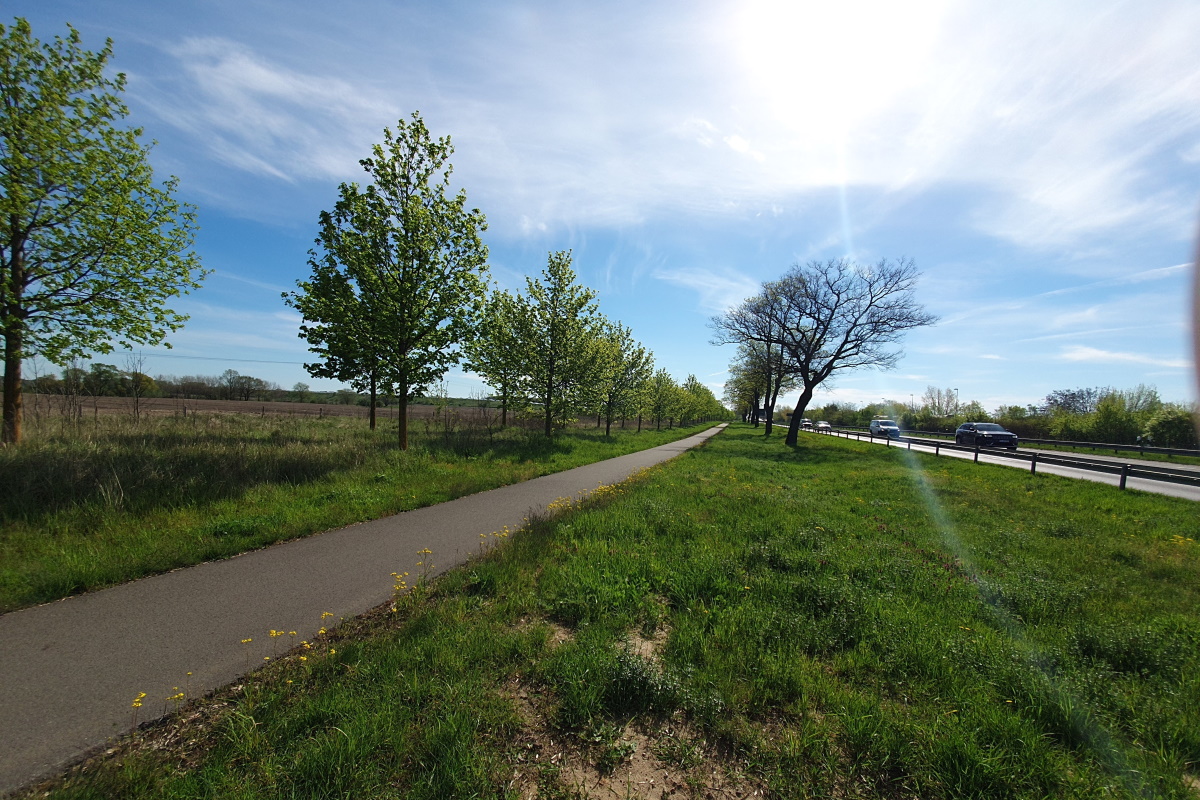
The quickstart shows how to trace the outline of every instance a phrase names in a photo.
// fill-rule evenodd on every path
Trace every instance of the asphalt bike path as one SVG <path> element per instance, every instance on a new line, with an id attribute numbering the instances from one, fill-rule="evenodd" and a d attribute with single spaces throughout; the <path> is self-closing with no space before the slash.
<path id="1" fill-rule="evenodd" d="M 171 711 L 181 690 L 187 700 L 225 685 L 342 619 L 359 615 L 392 599 L 395 573 L 409 572 L 409 584 L 420 571 L 417 562 L 434 563 L 429 577 L 465 563 L 494 532 L 519 530 L 526 520 L 562 498 L 577 499 L 601 486 L 619 483 L 639 471 L 672 458 L 700 444 L 723 429 L 724 424 L 673 443 L 388 517 L 355 525 L 0 616 L 0 796 L 61 770 L 131 729 L 136 711 L 140 720 L 153 719 Z M 140 694 L 142 707 L 131 707 Z"/>
<path id="2" fill-rule="evenodd" d="M 1200 501 L 1200 487 L 1184 484 L 1159 481 L 1129 475 L 1126 482 L 1127 488 L 1196 501 Z M 1039 461 L 1036 469 L 1038 474 L 1050 474 L 1118 486 L 1120 481 L 1120 475 L 1047 463 Z M 1004 466 L 1030 472 L 1029 462 L 1010 459 L 991 454 L 981 449 L 978 458 L 978 462 Z M 1087 454 L 1068 454 L 1073 458 L 1118 463 L 1138 463 L 1134 460 Z M 908 448 L 908 442 L 889 441 L 881 437 L 864 437 L 859 440 L 885 446 Z M 940 449 L 938 456 L 972 460 L 975 452 Z M 935 446 L 913 443 L 910 450 L 935 454 Z M 1190 465 L 1170 464 L 1173 468 L 1190 469 Z M 1055 451 L 1036 451 L 1055 456 Z M 1027 448 L 1024 452 L 1033 452 L 1035 448 Z"/>

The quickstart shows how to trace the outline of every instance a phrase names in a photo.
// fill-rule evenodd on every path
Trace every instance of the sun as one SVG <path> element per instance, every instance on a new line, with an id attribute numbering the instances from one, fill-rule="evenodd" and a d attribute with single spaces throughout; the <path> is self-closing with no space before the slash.
<path id="1" fill-rule="evenodd" d="M 807 127 L 816 123 L 851 130 L 892 105 L 907 91 L 920 84 L 939 31 L 944 6 L 936 3 L 903 3 L 881 0 L 847 3 L 753 0 L 741 4 L 733 26 L 736 60 L 742 70 L 746 91 L 768 106 L 774 118 L 787 124 Z"/>

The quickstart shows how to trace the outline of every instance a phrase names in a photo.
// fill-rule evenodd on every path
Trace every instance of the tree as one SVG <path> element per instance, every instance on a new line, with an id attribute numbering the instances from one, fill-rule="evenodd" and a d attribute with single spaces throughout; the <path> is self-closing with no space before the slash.
<path id="1" fill-rule="evenodd" d="M 1198 431 L 1196 413 L 1183 404 L 1161 404 L 1151 415 L 1143 431 L 1143 437 L 1152 445 L 1161 447 L 1196 448 Z"/>
<path id="2" fill-rule="evenodd" d="M 640 343 L 633 339 L 631 330 L 619 323 L 604 323 L 600 342 L 603 352 L 605 380 L 601 388 L 601 399 L 605 421 L 605 436 L 610 435 L 612 422 L 616 414 L 632 406 L 636 393 L 653 374 L 653 357 Z"/>
<path id="3" fill-rule="evenodd" d="M 798 370 L 783 345 L 784 332 L 779 325 L 785 299 L 777 294 L 772 284 L 764 284 L 762 292 L 720 316 L 714 317 L 711 323 L 716 332 L 713 342 L 717 344 L 737 343 L 749 348 L 739 352 L 739 357 L 745 361 L 745 368 L 759 383 L 765 416 L 765 436 L 772 434 L 775 404 L 781 391 L 789 391 L 797 387 Z M 754 421 L 757 426 L 757 412 Z"/>
<path id="4" fill-rule="evenodd" d="M 501 427 L 507 426 L 509 408 L 519 393 L 519 385 L 524 344 L 517 334 L 517 304 L 512 295 L 504 291 L 496 291 L 492 295 L 484 309 L 477 335 L 464 345 L 465 367 L 483 378 L 496 392 L 496 398 L 501 404 Z"/>
<path id="5" fill-rule="evenodd" d="M 527 278 L 526 293 L 515 298 L 515 337 L 525 345 L 521 366 L 521 385 L 529 403 L 540 408 L 544 421 L 545 435 L 552 436 L 555 426 L 565 426 L 594 385 L 598 356 L 596 341 L 599 337 L 601 320 L 594 301 L 596 293 L 575 283 L 576 275 L 571 266 L 572 260 L 570 251 L 551 252 L 540 280 Z"/>
<path id="6" fill-rule="evenodd" d="M 665 369 L 659 369 L 654 374 L 651 380 L 649 390 L 649 405 L 651 416 L 656 420 L 656 429 L 661 429 L 661 423 L 663 419 L 673 419 L 676 411 L 680 388 L 676 382 Z"/>
<path id="7" fill-rule="evenodd" d="M 440 377 L 461 358 L 457 344 L 472 337 L 486 291 L 487 251 L 480 237 L 487 224 L 479 209 L 467 209 L 465 191 L 449 193 L 452 147 L 449 136 L 434 140 L 416 111 L 410 121 L 399 120 L 395 133 L 385 127 L 383 144 L 374 145 L 371 157 L 359 162 L 373 181 L 363 190 L 353 183 L 339 186 L 339 201 L 332 213 L 321 213 L 320 251 L 309 254 L 314 278 L 299 284 L 302 291 L 284 296 L 306 319 L 300 333 L 325 362 L 309 371 L 315 375 L 333 374 L 354 384 L 368 381 L 373 415 L 377 388 L 394 393 L 399 404 L 399 445 L 408 449 L 407 403 Z"/>
<path id="8" fill-rule="evenodd" d="M 169 299 L 199 287 L 205 273 L 191 249 L 195 227 L 194 208 L 175 199 L 176 178 L 155 186 L 147 148 L 139 143 L 141 128 L 123 129 L 114 124 L 129 113 L 119 96 L 126 84 L 123 73 L 110 79 L 103 73 L 111 52 L 111 39 L 98 54 L 82 49 L 80 33 L 68 26 L 68 36 L 41 46 L 25 19 L 17 18 L 11 27 L 0 26 L 0 220 L 0 327 L 4 335 L 5 363 L 2 442 L 17 443 L 21 435 L 21 361 L 38 354 L 59 365 L 91 352 L 111 353 L 114 339 L 123 346 L 159 344 L 188 318 L 164 306 Z"/>
<path id="9" fill-rule="evenodd" d="M 793 364 L 802 389 L 788 429 L 786 444 L 796 445 L 801 418 L 816 388 L 839 371 L 866 367 L 884 369 L 894 367 L 902 352 L 889 349 L 909 329 L 932 324 L 938 319 L 925 311 L 913 298 L 918 273 L 912 260 L 880 261 L 872 267 L 862 267 L 844 258 L 793 266 L 780 280 L 764 283 L 762 292 L 726 314 L 724 319 L 745 313 L 767 316 L 766 323 Z"/>

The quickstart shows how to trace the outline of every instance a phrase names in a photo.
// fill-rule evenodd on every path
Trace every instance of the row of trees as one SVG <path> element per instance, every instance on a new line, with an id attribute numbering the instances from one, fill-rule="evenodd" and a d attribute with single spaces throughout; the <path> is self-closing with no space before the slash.
<path id="1" fill-rule="evenodd" d="M 91 363 L 86 370 L 79 366 L 69 366 L 58 375 L 39 375 L 26 382 L 28 388 L 38 394 L 55 395 L 79 395 L 95 397 L 130 397 L 235 400 L 289 400 L 295 398 L 276 383 L 230 370 L 218 376 L 184 376 L 162 375 L 152 377 L 137 368 L 121 369 L 111 364 Z"/>
<path id="2" fill-rule="evenodd" d="M 766 411 L 768 436 L 779 393 L 800 388 L 799 400 L 788 429 L 786 443 L 795 445 L 801 420 L 816 388 L 840 371 L 862 368 L 892 369 L 902 354 L 893 347 L 908 330 L 937 322 L 914 298 L 918 273 L 912 260 L 882 260 L 872 266 L 862 266 L 844 258 L 793 266 L 780 280 L 765 282 L 758 294 L 712 320 L 715 344 L 737 344 L 739 348 L 726 388 L 726 401 L 743 417 L 762 406 Z"/>
<path id="3" fill-rule="evenodd" d="M 1028 439 L 1054 439 L 1121 444 L 1144 443 L 1167 447 L 1190 448 L 1197 446 L 1197 409 L 1184 404 L 1163 401 L 1154 387 L 1140 385 L 1132 389 L 1122 390 L 1109 387 L 1094 387 L 1052 391 L 1041 403 L 1024 406 L 1004 405 L 990 412 L 975 400 L 961 402 L 956 390 L 929 386 L 916 403 L 885 402 L 859 406 L 847 403 L 832 403 L 811 412 L 809 417 L 826 420 L 835 426 L 865 427 L 873 416 L 891 416 L 903 429 L 949 433 L 966 421 L 994 421 Z"/>
<path id="4" fill-rule="evenodd" d="M 597 310 L 594 292 L 577 284 L 568 251 L 552 253 L 539 281 L 528 277 L 524 293 L 488 292 L 487 250 L 480 237 L 487 224 L 482 211 L 467 208 L 464 190 L 450 191 L 450 137 L 434 139 L 418 113 L 400 121 L 360 164 L 369 177 L 369 184 L 342 183 L 334 210 L 320 214 L 319 234 L 309 259 L 311 276 L 283 298 L 304 317 L 300 332 L 319 359 L 305 367 L 312 375 L 347 382 L 369 396 L 369 424 L 374 428 L 377 397 L 392 394 L 400 405 L 399 444 L 408 448 L 406 404 L 438 380 L 457 362 L 482 376 L 495 391 L 504 425 L 513 410 L 540 416 L 547 436 L 582 413 L 598 413 L 608 421 L 649 412 L 660 421 L 716 415 L 723 409 L 710 392 L 692 378 L 669 399 L 663 377 L 654 372 L 652 356 L 622 324 L 609 321 Z M 651 400 L 656 376 L 663 387 L 656 405 Z"/>
<path id="5" fill-rule="evenodd" d="M 723 418 L 728 413 L 709 389 L 691 375 L 681 386 L 663 369 L 655 371 L 652 353 L 633 338 L 631 330 L 618 322 L 612 322 L 597 311 L 594 291 L 576 284 L 570 252 L 551 253 L 540 279 L 527 278 L 524 293 L 494 292 L 485 306 L 485 318 L 475 338 L 465 346 L 466 367 L 484 378 L 495 391 L 505 425 L 511 409 L 540 416 L 546 436 L 581 414 L 593 414 L 604 421 L 607 435 L 614 419 L 638 418 L 650 418 L 657 424 Z"/>

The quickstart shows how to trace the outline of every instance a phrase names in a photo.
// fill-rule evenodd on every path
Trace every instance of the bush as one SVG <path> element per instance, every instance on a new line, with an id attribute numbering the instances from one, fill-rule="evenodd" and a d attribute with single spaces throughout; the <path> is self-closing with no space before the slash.
<path id="1" fill-rule="evenodd" d="M 1195 414 L 1182 405 L 1168 404 L 1154 413 L 1143 429 L 1143 434 L 1154 446 L 1184 448 L 1196 448 L 1198 444 Z"/>

